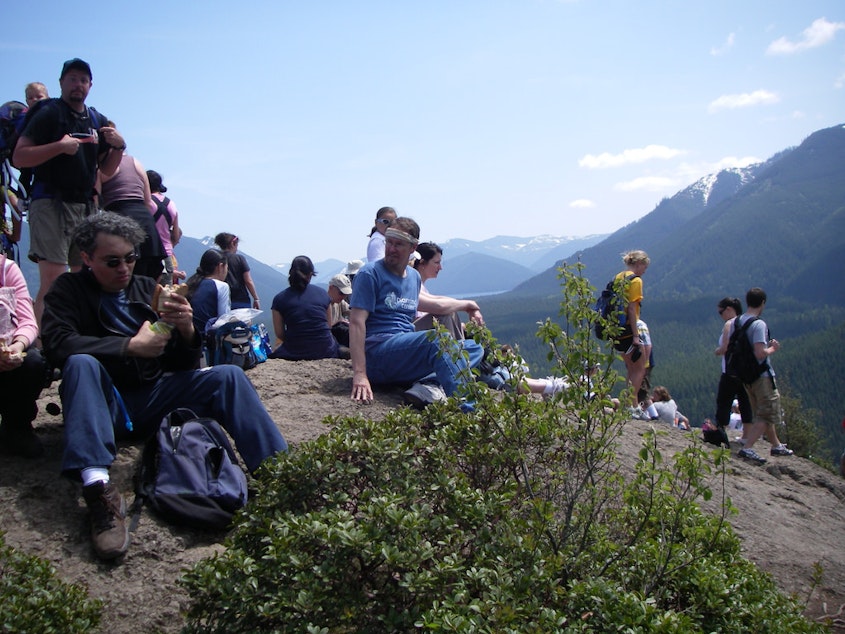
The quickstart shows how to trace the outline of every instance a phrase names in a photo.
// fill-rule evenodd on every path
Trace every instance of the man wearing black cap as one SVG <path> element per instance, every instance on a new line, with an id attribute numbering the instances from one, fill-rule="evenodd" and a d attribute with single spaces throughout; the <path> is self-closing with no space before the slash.
<path id="1" fill-rule="evenodd" d="M 76 271 L 81 265 L 81 256 L 71 243 L 72 231 L 81 220 L 96 211 L 94 184 L 98 168 L 106 175 L 114 174 L 126 145 L 122 137 L 115 128 L 106 125 L 107 118 L 84 104 L 92 85 L 92 74 L 89 64 L 77 57 L 64 63 L 60 78 L 61 98 L 44 100 L 31 109 L 13 155 L 13 164 L 19 168 L 34 168 L 34 180 L 29 218 L 31 234 L 30 259 L 39 264 L 40 284 L 35 303 L 35 313 L 40 325 L 44 296 L 56 278 L 70 267 Z"/>

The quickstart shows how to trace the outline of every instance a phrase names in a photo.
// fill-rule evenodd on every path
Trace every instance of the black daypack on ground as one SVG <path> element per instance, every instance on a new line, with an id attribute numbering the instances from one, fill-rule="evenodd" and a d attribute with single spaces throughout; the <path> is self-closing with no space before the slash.
<path id="1" fill-rule="evenodd" d="M 738 378 L 743 384 L 749 385 L 758 379 L 768 368 L 767 363 L 758 361 L 754 353 L 754 347 L 747 334 L 750 325 L 759 318 L 751 317 L 738 328 L 739 318 L 735 319 L 725 354 L 725 372 L 730 376 Z"/>
<path id="2" fill-rule="evenodd" d="M 597 299 L 594 309 L 602 319 L 607 320 L 618 319 L 619 324 L 622 326 L 626 325 L 627 317 L 624 313 L 625 307 L 625 303 L 623 295 L 626 287 L 630 281 L 638 276 L 632 273 L 625 277 L 624 283 L 614 278 L 610 280 Z M 597 338 L 606 340 L 610 338 L 609 335 L 605 330 L 605 324 L 601 323 L 601 320 L 597 320 L 594 324 L 594 331 Z"/>
<path id="3" fill-rule="evenodd" d="M 135 508 L 139 508 L 139 502 L 146 502 L 163 518 L 173 523 L 204 529 L 224 529 L 229 525 L 235 512 L 247 503 L 247 481 L 228 438 L 220 425 L 211 418 L 198 418 L 190 409 L 180 408 L 167 415 L 156 434 L 145 446 L 137 479 Z"/>

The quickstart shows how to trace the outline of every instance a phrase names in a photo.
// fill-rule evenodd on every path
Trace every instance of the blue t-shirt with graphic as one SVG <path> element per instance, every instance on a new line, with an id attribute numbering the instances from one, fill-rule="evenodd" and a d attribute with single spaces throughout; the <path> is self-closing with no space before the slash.
<path id="1" fill-rule="evenodd" d="M 364 266 L 356 275 L 353 281 L 353 291 L 350 302 L 350 307 L 365 310 L 369 313 L 366 324 L 366 340 L 369 342 L 382 340 L 393 335 L 415 331 L 414 324 L 421 284 L 419 273 L 412 267 L 406 267 L 404 277 L 397 276 L 389 271 L 381 259 Z"/>

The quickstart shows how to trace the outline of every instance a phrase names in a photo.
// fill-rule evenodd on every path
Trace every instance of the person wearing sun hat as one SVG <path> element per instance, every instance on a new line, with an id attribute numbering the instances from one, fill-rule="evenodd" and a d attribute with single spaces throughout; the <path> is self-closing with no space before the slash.
<path id="1" fill-rule="evenodd" d="M 349 323 L 348 319 L 349 311 L 349 305 L 348 300 L 352 293 L 352 284 L 347 274 L 341 273 L 332 277 L 329 283 L 328 292 L 331 303 L 329 307 L 328 319 L 332 334 L 342 348 L 344 348 L 342 358 L 349 358 Z"/>
<path id="2" fill-rule="evenodd" d="M 369 402 L 374 398 L 371 381 L 382 384 L 415 383 L 434 373 L 446 396 L 452 396 L 468 379 L 466 369 L 479 365 L 483 356 L 483 348 L 472 339 L 457 342 L 447 334 L 448 340 L 442 340 L 440 335 L 431 336 L 431 332 L 414 330 L 414 320 L 418 310 L 438 314 L 468 310 L 471 301 L 420 295 L 421 279 L 419 273 L 407 264 L 419 241 L 419 226 L 412 218 L 402 217 L 395 219 L 385 231 L 385 254 L 383 258 L 366 264 L 355 277 L 350 305 L 350 347 L 353 370 L 352 401 Z M 465 404 L 468 411 L 472 404 Z"/>
<path id="3" fill-rule="evenodd" d="M 354 279 L 354 277 L 358 272 L 364 265 L 364 261 L 356 259 L 348 262 L 341 274 L 346 275 L 351 283 Z"/>

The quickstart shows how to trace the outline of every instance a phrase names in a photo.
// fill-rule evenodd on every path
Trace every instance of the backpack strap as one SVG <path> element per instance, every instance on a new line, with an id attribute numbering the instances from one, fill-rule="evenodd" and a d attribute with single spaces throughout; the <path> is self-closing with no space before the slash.
<path id="1" fill-rule="evenodd" d="M 162 216 L 166 219 L 168 228 L 172 227 L 173 224 L 172 217 L 168 210 L 168 206 L 171 200 L 167 197 L 165 197 L 160 201 L 155 198 L 152 199 L 156 202 L 157 208 L 153 216 L 154 225 Z"/>
<path id="2" fill-rule="evenodd" d="M 86 106 L 87 110 L 87 114 L 93 125 L 91 126 L 98 130 L 101 127 L 106 126 L 108 122 L 105 116 L 101 114 L 93 107 Z"/>

